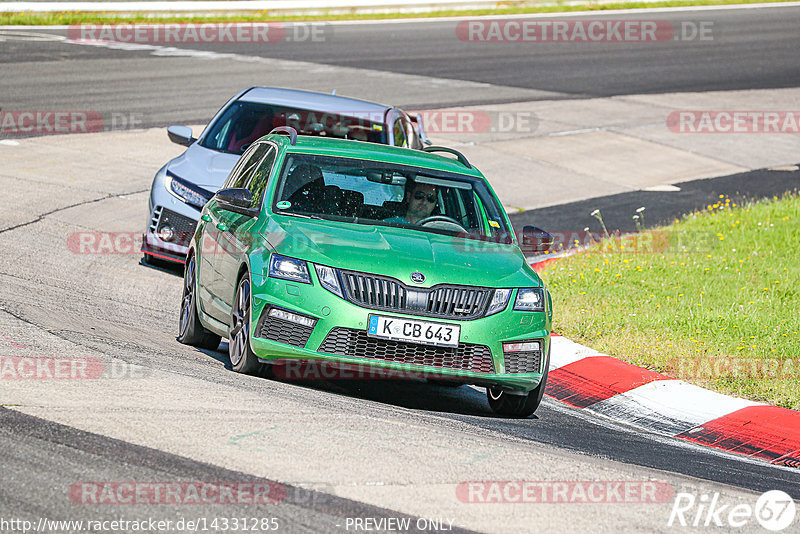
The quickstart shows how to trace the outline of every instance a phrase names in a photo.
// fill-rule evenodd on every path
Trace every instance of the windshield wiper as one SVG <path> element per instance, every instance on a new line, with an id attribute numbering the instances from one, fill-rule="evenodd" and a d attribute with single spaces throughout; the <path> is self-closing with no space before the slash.
<path id="1" fill-rule="evenodd" d="M 321 220 L 326 220 L 326 219 L 317 215 L 312 215 L 296 213 L 292 212 L 283 212 L 279 215 L 284 215 L 291 216 L 308 219 Z"/>

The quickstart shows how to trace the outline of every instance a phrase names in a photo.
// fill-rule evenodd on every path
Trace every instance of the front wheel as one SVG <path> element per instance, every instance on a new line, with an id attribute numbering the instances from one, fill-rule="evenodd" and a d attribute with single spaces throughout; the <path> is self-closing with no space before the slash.
<path id="1" fill-rule="evenodd" d="M 252 350 L 250 344 L 250 315 L 251 287 L 249 276 L 245 272 L 238 284 L 234 299 L 229 333 L 229 356 L 233 370 L 239 373 L 248 374 L 257 374 L 261 371 L 262 365 Z"/>
<path id="2" fill-rule="evenodd" d="M 184 284 L 179 329 L 177 340 L 181 343 L 212 350 L 218 349 L 221 337 L 204 328 L 199 319 L 197 312 L 196 267 L 195 256 L 187 258 L 184 275 Z"/>
<path id="3" fill-rule="evenodd" d="M 538 408 L 542 400 L 546 386 L 549 364 L 549 356 L 545 362 L 546 367 L 539 385 L 525 395 L 513 395 L 499 389 L 491 388 L 487 388 L 487 396 L 489 404 L 492 410 L 499 415 L 521 418 L 526 418 L 533 414 Z"/>

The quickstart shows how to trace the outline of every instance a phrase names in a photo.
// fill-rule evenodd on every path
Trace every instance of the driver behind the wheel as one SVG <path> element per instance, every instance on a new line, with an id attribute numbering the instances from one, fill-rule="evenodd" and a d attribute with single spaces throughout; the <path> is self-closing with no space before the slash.
<path id="1" fill-rule="evenodd" d="M 438 198 L 438 190 L 436 186 L 429 184 L 418 182 L 413 182 L 412 186 L 406 188 L 403 205 L 407 207 L 405 215 L 392 217 L 384 220 L 387 222 L 410 224 L 415 224 L 419 221 L 431 215 L 435 209 Z"/>

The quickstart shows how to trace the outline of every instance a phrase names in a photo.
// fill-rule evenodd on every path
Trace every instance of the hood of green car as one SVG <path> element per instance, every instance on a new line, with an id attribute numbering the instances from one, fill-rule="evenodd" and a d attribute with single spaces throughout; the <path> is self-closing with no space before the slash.
<path id="1" fill-rule="evenodd" d="M 520 250 L 514 245 L 502 245 L 401 228 L 308 219 L 281 215 L 272 219 L 260 233 L 277 253 L 319 264 L 345 269 L 378 274 L 395 278 L 409 285 L 413 284 L 409 275 L 415 272 L 421 272 L 426 278 L 419 286 L 424 288 L 443 283 L 492 287 L 536 287 L 541 285 L 541 280 L 527 264 Z"/>

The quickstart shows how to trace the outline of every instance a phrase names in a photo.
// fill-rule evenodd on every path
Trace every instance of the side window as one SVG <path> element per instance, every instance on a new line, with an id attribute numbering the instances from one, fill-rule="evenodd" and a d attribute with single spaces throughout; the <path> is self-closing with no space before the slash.
<path id="1" fill-rule="evenodd" d="M 266 145 L 262 145 L 268 147 L 268 151 L 265 156 L 252 175 L 252 178 L 247 186 L 250 190 L 252 194 L 252 199 L 251 208 L 260 208 L 268 183 L 270 174 L 275 163 L 277 152 L 274 146 Z"/>
<path id="2" fill-rule="evenodd" d="M 394 145 L 399 146 L 408 147 L 408 140 L 406 134 L 406 128 L 402 117 L 398 117 L 395 121 L 393 125 Z"/>
<path id="3" fill-rule="evenodd" d="M 224 188 L 236 188 L 247 187 L 251 176 L 270 146 L 263 143 L 261 143 L 252 147 L 242 156 L 226 181 Z"/>

